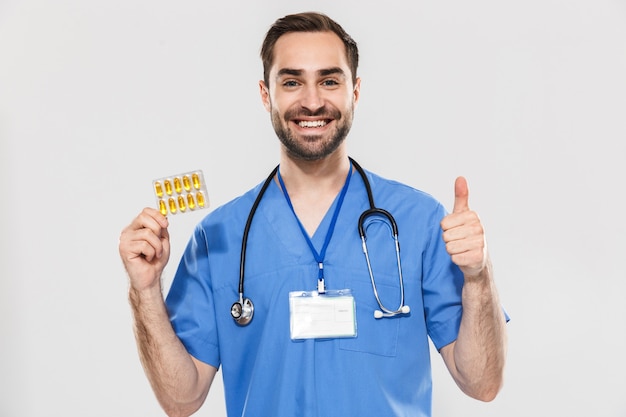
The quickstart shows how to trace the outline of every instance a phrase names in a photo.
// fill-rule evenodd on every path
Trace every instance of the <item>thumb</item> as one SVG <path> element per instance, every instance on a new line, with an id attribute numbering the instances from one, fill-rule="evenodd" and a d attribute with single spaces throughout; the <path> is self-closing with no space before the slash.
<path id="1" fill-rule="evenodd" d="M 467 182 L 464 177 L 458 177 L 455 182 L 455 199 L 454 204 L 453 213 L 457 213 L 469 210 L 468 200 L 469 192 Z"/>

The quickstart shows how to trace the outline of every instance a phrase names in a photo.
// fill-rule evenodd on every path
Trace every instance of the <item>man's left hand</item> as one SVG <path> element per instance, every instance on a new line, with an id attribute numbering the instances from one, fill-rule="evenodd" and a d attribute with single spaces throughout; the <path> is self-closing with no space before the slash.
<path id="1" fill-rule="evenodd" d="M 465 177 L 458 177 L 455 182 L 455 199 L 453 212 L 445 217 L 441 222 L 441 227 L 443 231 L 443 238 L 446 245 L 446 249 L 454 263 L 459 266 L 466 278 L 478 277 L 487 265 L 487 251 L 485 235 L 483 226 L 476 212 L 470 210 L 468 203 L 469 190 Z"/>

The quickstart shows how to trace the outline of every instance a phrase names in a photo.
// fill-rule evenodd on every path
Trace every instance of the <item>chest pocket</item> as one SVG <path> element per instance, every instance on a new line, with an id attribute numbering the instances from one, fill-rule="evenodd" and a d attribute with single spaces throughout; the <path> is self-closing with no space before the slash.
<path id="1" fill-rule="evenodd" d="M 392 357 L 396 357 L 400 324 L 400 320 L 408 320 L 405 316 L 398 316 L 391 318 L 375 319 L 374 313 L 379 307 L 373 294 L 372 286 L 369 281 L 358 280 L 347 283 L 352 290 L 356 303 L 357 337 L 350 339 L 341 339 L 339 345 L 340 349 Z M 388 308 L 396 309 L 399 302 L 400 293 L 398 285 L 392 285 L 377 282 L 377 290 L 382 303 Z"/>

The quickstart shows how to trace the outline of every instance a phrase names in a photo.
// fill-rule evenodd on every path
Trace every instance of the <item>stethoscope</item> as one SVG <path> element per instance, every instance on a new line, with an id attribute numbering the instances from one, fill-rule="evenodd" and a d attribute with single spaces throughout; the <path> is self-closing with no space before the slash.
<path id="1" fill-rule="evenodd" d="M 348 158 L 363 180 L 367 193 L 370 207 L 360 215 L 358 222 L 358 229 L 362 243 L 362 247 L 366 260 L 373 292 L 379 308 L 374 313 L 374 318 L 379 319 L 385 317 L 393 317 L 410 313 L 410 307 L 404 304 L 404 288 L 400 256 L 400 249 L 398 237 L 398 228 L 394 217 L 387 211 L 375 206 L 370 184 L 364 171 L 354 159 Z M 373 273 L 367 248 L 364 224 L 370 216 L 384 216 L 390 224 L 395 247 L 400 289 L 400 303 L 396 310 L 386 308 L 382 303 L 379 296 Z M 231 314 L 236 323 L 241 326 L 247 326 L 254 316 L 254 306 L 250 298 L 244 297 L 244 283 L 245 261 L 249 231 L 257 208 L 265 192 L 271 183 L 278 170 L 278 165 L 266 179 L 252 206 L 246 222 L 243 235 L 240 259 L 240 274 L 238 290 L 239 298 L 231 307 Z"/>

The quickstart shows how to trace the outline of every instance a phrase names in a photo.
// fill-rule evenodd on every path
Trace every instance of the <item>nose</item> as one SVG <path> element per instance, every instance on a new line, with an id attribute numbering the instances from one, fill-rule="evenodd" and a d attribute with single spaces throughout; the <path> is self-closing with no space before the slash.
<path id="1" fill-rule="evenodd" d="M 301 106 L 309 110 L 313 113 L 324 106 L 324 99 L 317 85 L 310 85 L 302 90 L 302 96 L 300 102 Z"/>

